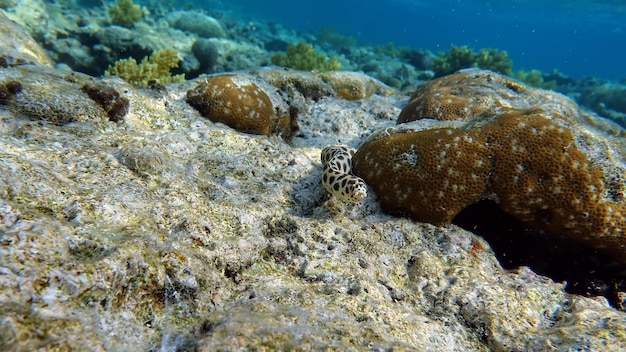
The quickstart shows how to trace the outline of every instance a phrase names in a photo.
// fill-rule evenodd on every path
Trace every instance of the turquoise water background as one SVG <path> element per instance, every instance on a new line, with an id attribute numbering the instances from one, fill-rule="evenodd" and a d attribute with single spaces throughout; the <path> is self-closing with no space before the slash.
<path id="1" fill-rule="evenodd" d="M 593 76 L 617 80 L 626 79 L 626 1 L 566 1 L 534 0 L 530 1 L 510 0 L 442 0 L 438 1 L 404 0 L 377 1 L 373 0 L 321 0 L 311 1 L 265 0 L 229 0 L 216 3 L 194 2 L 196 6 L 221 6 L 225 10 L 256 18 L 268 19 L 291 28 L 315 32 L 321 27 L 330 27 L 341 33 L 354 36 L 361 42 L 384 44 L 391 42 L 400 45 L 426 49 L 437 52 L 449 49 L 451 45 L 467 45 L 475 49 L 490 47 L 507 51 L 514 63 L 514 69 L 539 69 L 545 72 L 555 69 L 574 77 Z"/>

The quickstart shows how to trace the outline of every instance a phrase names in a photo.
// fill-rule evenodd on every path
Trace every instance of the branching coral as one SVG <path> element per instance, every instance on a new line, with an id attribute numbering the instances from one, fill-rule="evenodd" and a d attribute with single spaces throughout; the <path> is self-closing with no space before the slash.
<path id="1" fill-rule="evenodd" d="M 301 41 L 296 44 L 289 43 L 287 48 L 286 53 L 276 53 L 271 59 L 273 64 L 280 66 L 309 71 L 314 70 L 323 71 L 338 70 L 342 67 L 336 57 L 328 58 L 326 55 L 317 53 L 311 44 Z"/>
<path id="2" fill-rule="evenodd" d="M 111 23 L 126 27 L 131 27 L 137 21 L 142 18 L 142 9 L 140 5 L 134 4 L 132 0 L 115 0 L 117 1 L 108 7 L 108 13 L 111 19 Z"/>
<path id="3" fill-rule="evenodd" d="M 184 80 L 184 74 L 172 76 L 170 70 L 177 67 L 180 60 L 177 56 L 177 52 L 172 49 L 158 50 L 148 57 L 146 57 L 138 64 L 135 59 L 131 58 L 119 60 L 105 71 L 105 75 L 115 75 L 123 79 L 133 85 L 141 87 L 146 87 L 150 81 L 156 81 L 157 83 L 164 84 L 174 82 L 179 82 Z"/>
<path id="4" fill-rule="evenodd" d="M 545 82 L 542 74 L 539 70 L 533 69 L 528 71 L 520 70 L 515 72 L 515 78 L 527 84 L 537 88 L 550 89 L 556 89 L 556 83 L 554 80 L 546 81 Z"/>
<path id="5" fill-rule="evenodd" d="M 457 71 L 462 69 L 475 67 L 492 70 L 501 73 L 509 75 L 511 72 L 513 64 L 506 51 L 500 51 L 496 49 L 489 48 L 481 49 L 478 53 L 466 46 L 457 47 L 453 45 L 448 52 L 440 52 L 432 61 L 432 69 L 435 73 L 435 77 L 440 77 Z"/>

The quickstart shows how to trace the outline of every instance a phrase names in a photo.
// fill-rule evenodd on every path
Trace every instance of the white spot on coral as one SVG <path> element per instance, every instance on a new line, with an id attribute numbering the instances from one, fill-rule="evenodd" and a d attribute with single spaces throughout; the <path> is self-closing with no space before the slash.
<path id="1" fill-rule="evenodd" d="M 400 163 L 408 164 L 414 167 L 418 166 L 417 165 L 418 160 L 418 156 L 416 152 L 414 151 L 410 151 L 412 152 L 405 152 L 399 155 L 397 159 Z M 395 164 L 394 167 L 395 169 Z"/>

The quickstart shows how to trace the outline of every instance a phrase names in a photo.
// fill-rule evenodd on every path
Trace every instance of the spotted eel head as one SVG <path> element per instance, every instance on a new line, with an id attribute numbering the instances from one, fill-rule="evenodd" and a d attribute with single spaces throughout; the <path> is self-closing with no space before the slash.
<path id="1" fill-rule="evenodd" d="M 360 178 L 352 174 L 352 156 L 355 152 L 355 150 L 346 146 L 331 146 L 323 149 L 321 155 L 321 160 L 323 165 L 322 182 L 325 189 L 334 196 L 341 200 L 352 202 L 357 202 L 363 199 L 367 193 L 367 188 L 365 182 Z"/>

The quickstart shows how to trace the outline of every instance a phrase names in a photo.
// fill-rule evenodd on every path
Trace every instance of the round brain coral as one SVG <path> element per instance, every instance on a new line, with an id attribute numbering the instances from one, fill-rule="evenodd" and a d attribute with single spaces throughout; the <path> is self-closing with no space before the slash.
<path id="1" fill-rule="evenodd" d="M 482 199 L 492 199 L 506 212 L 537 229 L 564 235 L 597 248 L 605 248 L 615 253 L 620 260 L 626 261 L 626 204 L 622 201 L 604 196 L 611 193 L 603 183 L 603 171 L 593 166 L 589 159 L 578 147 L 571 130 L 538 113 L 518 111 L 501 115 L 488 124 L 469 129 L 442 128 L 413 132 L 409 130 L 364 143 L 353 156 L 353 172 L 374 189 L 385 209 L 392 213 L 409 216 L 417 220 L 438 224 L 450 223 L 461 210 Z"/>
<path id="2" fill-rule="evenodd" d="M 418 220 L 437 224 L 448 223 L 462 209 L 478 200 L 487 188 L 489 169 L 489 156 L 485 141 L 476 131 L 464 131 L 447 128 L 441 128 L 426 131 L 395 133 L 383 138 L 365 143 L 358 150 L 353 159 L 353 172 L 364 179 L 367 184 L 373 187 L 379 197 L 384 208 L 389 212 L 402 215 L 408 215 Z"/>
<path id="3" fill-rule="evenodd" d="M 509 108 L 526 109 L 536 104 L 549 100 L 550 95 L 537 95 L 535 90 L 527 88 L 522 84 L 509 78 L 490 71 L 474 69 L 467 69 L 429 82 L 419 87 L 412 95 L 408 104 L 402 111 L 398 118 L 398 124 L 425 118 L 431 118 L 439 120 L 466 120 L 480 113 L 488 110 L 493 113 Z"/>
<path id="4" fill-rule="evenodd" d="M 387 212 L 409 216 L 417 220 L 438 224 L 450 223 L 461 211 L 470 205 L 484 199 L 492 200 L 505 212 L 536 229 L 563 236 L 596 249 L 607 249 L 622 263 L 626 263 L 626 149 L 619 137 L 624 133 L 605 121 L 598 121 L 578 108 L 570 99 L 556 93 L 531 88 L 489 71 L 467 70 L 429 83 L 421 88 L 400 116 L 399 122 L 417 120 L 376 134 L 358 148 L 352 159 L 352 172 L 373 188 Z"/>
<path id="5" fill-rule="evenodd" d="M 286 108 L 279 106 L 278 98 L 273 99 L 251 78 L 243 75 L 227 74 L 210 77 L 192 89 L 188 91 L 186 101 L 204 116 L 215 122 L 220 122 L 242 132 L 264 135 L 268 135 L 275 131 L 286 128 L 290 123 L 290 118 Z"/>

